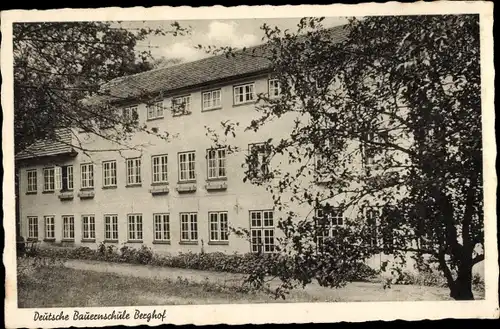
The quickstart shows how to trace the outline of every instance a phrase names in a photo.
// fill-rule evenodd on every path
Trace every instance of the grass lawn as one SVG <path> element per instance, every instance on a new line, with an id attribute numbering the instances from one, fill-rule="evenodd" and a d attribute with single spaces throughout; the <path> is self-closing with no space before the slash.
<path id="1" fill-rule="evenodd" d="M 286 300 L 276 300 L 263 292 L 253 293 L 240 292 L 231 287 L 208 283 L 192 282 L 180 279 L 176 280 L 125 276 L 116 274 L 74 269 L 61 266 L 45 266 L 19 279 L 18 294 L 18 304 L 20 308 L 53 307 L 87 307 L 195 304 L 261 303 L 280 302 L 322 302 L 349 301 L 432 300 L 449 300 L 448 289 L 444 288 L 417 286 L 394 286 L 390 289 L 384 289 L 380 283 L 352 283 L 343 288 L 337 289 L 330 289 L 312 285 L 303 290 L 294 290 Z"/>

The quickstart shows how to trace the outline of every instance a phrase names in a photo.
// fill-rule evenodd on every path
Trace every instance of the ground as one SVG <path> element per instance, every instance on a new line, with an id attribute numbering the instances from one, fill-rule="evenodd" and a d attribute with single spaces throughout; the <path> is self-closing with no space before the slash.
<path id="1" fill-rule="evenodd" d="M 445 288 L 408 285 L 394 285 L 386 290 L 380 282 L 356 282 L 339 289 L 331 289 L 312 284 L 303 289 L 294 290 L 286 300 L 276 300 L 263 292 L 253 293 L 243 292 L 237 289 L 242 277 L 231 274 L 125 264 L 118 264 L 72 260 L 63 265 L 39 266 L 36 271 L 24 271 L 25 275 L 19 276 L 18 303 L 20 308 L 51 307 L 140 306 L 153 305 L 253 303 L 288 302 L 344 302 L 367 301 L 394 301 L 449 300 L 449 290 Z"/>

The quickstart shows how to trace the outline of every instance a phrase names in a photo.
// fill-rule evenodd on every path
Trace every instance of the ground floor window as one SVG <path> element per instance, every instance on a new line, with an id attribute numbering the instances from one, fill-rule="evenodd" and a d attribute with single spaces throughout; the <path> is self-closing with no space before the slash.
<path id="1" fill-rule="evenodd" d="M 46 216 L 44 217 L 45 221 L 45 238 L 48 239 L 55 239 L 55 217 L 53 216 Z"/>
<path id="2" fill-rule="evenodd" d="M 74 233 L 75 235 L 74 226 L 74 217 L 69 215 L 64 215 L 66 216 L 62 216 L 63 226 L 63 239 L 74 239 Z"/>
<path id="3" fill-rule="evenodd" d="M 269 210 L 261 210 L 257 211 L 250 211 L 250 215 L 251 251 L 259 253 L 270 253 L 274 252 L 275 244 L 275 237 L 274 226 L 273 211 Z"/>
<path id="4" fill-rule="evenodd" d="M 323 246 L 324 240 L 334 237 L 336 231 L 338 227 L 344 225 L 344 218 L 343 209 L 336 207 L 324 207 L 326 208 L 317 209 L 315 213 L 316 217 L 315 221 L 316 229 L 316 234 L 317 242 L 318 246 Z"/>
<path id="5" fill-rule="evenodd" d="M 188 242 L 196 242 L 198 239 L 197 213 L 180 213 L 181 227 L 181 241 Z"/>
<path id="6" fill-rule="evenodd" d="M 116 215 L 106 215 L 104 216 L 105 224 L 105 240 L 118 240 L 118 216 Z"/>
<path id="7" fill-rule="evenodd" d="M 154 240 L 157 241 L 169 241 L 170 239 L 170 229 L 169 214 L 154 214 Z"/>
<path id="8" fill-rule="evenodd" d="M 93 215 L 83 215 L 82 218 L 83 233 L 82 238 L 86 240 L 94 240 L 95 238 L 95 216 Z"/>
<path id="9" fill-rule="evenodd" d="M 38 229 L 39 231 L 38 224 L 38 217 L 34 216 L 29 216 L 28 219 L 28 238 L 31 239 L 38 239 Z"/>
<path id="10" fill-rule="evenodd" d="M 142 241 L 143 237 L 143 229 L 142 214 L 129 214 L 128 217 L 128 240 L 131 241 Z"/>
<path id="11" fill-rule="evenodd" d="M 210 241 L 219 242 L 228 242 L 228 216 L 227 212 L 209 212 L 209 222 L 210 220 L 209 227 Z"/>

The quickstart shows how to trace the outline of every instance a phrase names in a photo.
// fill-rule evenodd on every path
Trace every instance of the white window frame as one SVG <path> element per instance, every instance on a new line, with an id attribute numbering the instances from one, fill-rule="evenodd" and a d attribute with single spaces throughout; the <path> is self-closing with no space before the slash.
<path id="1" fill-rule="evenodd" d="M 88 214 L 86 215 L 82 215 L 82 240 L 92 241 L 96 239 L 95 220 L 95 215 Z"/>
<path id="2" fill-rule="evenodd" d="M 259 180 L 264 176 L 269 173 L 270 169 L 270 154 L 266 154 L 266 152 L 264 151 L 259 151 L 257 154 L 257 162 L 258 168 L 254 169 L 251 169 L 250 172 L 256 176 L 250 178 L 254 179 Z M 249 144 L 249 153 L 252 154 L 252 148 L 255 147 L 260 147 L 266 144 L 262 142 L 258 143 L 255 143 Z M 266 162 L 263 161 L 266 160 Z M 249 164 L 252 165 L 254 164 Z"/>
<path id="3" fill-rule="evenodd" d="M 84 189 L 93 189 L 94 187 L 94 164 L 92 163 L 83 163 L 85 164 L 81 164 L 81 188 Z"/>
<path id="4" fill-rule="evenodd" d="M 55 189 L 58 191 L 72 191 L 74 188 L 74 174 L 73 165 L 65 165 L 63 166 L 56 166 L 55 169 Z M 64 182 L 63 169 L 66 168 L 66 188 L 64 188 Z"/>
<path id="5" fill-rule="evenodd" d="M 102 162 L 103 174 L 103 186 L 106 187 L 113 187 L 117 186 L 117 164 L 116 160 L 107 160 L 109 161 L 104 161 Z"/>
<path id="6" fill-rule="evenodd" d="M 273 210 L 252 210 L 249 212 L 250 220 L 250 246 L 251 252 L 255 253 L 259 251 L 263 253 L 274 253 L 275 249 L 275 245 L 276 239 L 275 235 L 274 214 Z"/>
<path id="7" fill-rule="evenodd" d="M 378 225 L 380 220 L 381 214 L 380 208 L 376 207 L 368 206 L 364 208 L 364 214 L 366 218 L 366 224 L 369 229 L 370 240 L 369 245 L 372 247 L 378 247 L 380 246 Z M 371 218 L 371 214 L 374 214 L 374 218 Z"/>
<path id="8" fill-rule="evenodd" d="M 158 184 L 159 183 L 167 183 L 168 181 L 168 156 L 167 154 L 163 154 L 161 155 L 154 155 L 151 157 L 152 173 L 152 183 Z"/>
<path id="9" fill-rule="evenodd" d="M 37 187 L 38 182 L 37 177 L 37 169 L 30 169 L 26 171 L 27 183 L 27 193 L 36 193 L 38 185 Z"/>
<path id="10" fill-rule="evenodd" d="M 214 242 L 229 242 L 228 219 L 228 211 L 220 211 L 218 212 L 208 212 L 209 222 L 209 241 Z"/>
<path id="11" fill-rule="evenodd" d="M 179 182 L 196 181 L 196 160 L 195 151 L 188 151 L 186 152 L 182 152 L 178 153 Z"/>
<path id="12" fill-rule="evenodd" d="M 278 98 L 281 94 L 281 85 L 279 80 L 277 79 L 269 79 L 268 82 L 268 87 L 269 97 L 272 98 Z"/>
<path id="13" fill-rule="evenodd" d="M 198 242 L 198 229 L 197 212 L 180 212 L 180 232 L 181 230 L 180 241 L 183 242 Z"/>
<path id="14" fill-rule="evenodd" d="M 154 235 L 154 241 L 161 242 L 169 242 L 170 240 L 170 214 L 168 213 L 155 213 L 154 215 L 153 213 Z"/>
<path id="15" fill-rule="evenodd" d="M 233 97 L 234 105 L 238 105 L 253 102 L 256 100 L 255 88 L 255 84 L 253 81 L 252 83 L 248 83 L 234 86 L 233 89 Z"/>
<path id="16" fill-rule="evenodd" d="M 126 164 L 127 186 L 135 185 L 139 185 L 142 183 L 141 172 L 141 165 L 142 165 L 140 156 L 135 158 L 130 158 L 126 160 Z"/>
<path id="17" fill-rule="evenodd" d="M 222 93 L 221 89 L 217 89 L 215 90 L 207 91 L 202 93 L 202 111 L 205 110 L 209 110 L 218 109 L 222 107 Z"/>
<path id="18" fill-rule="evenodd" d="M 51 192 L 55 191 L 55 168 L 53 167 L 43 168 L 44 186 L 43 192 Z"/>
<path id="19" fill-rule="evenodd" d="M 220 148 L 216 149 L 207 149 L 207 177 L 209 180 L 218 179 L 223 179 L 227 177 L 227 168 L 226 153 L 227 153 L 225 148 Z"/>
<path id="20" fill-rule="evenodd" d="M 44 230 L 45 234 L 44 238 L 48 240 L 55 240 L 55 216 L 51 215 L 47 215 L 49 216 L 44 216 Z"/>
<path id="21" fill-rule="evenodd" d="M 125 121 L 131 121 L 135 118 L 134 117 L 138 119 L 138 106 L 136 105 L 134 106 L 130 106 L 123 108 L 123 117 Z"/>
<path id="22" fill-rule="evenodd" d="M 118 241 L 118 215 L 116 214 L 105 214 L 104 217 L 105 234 L 104 239 L 106 241 Z"/>
<path id="23" fill-rule="evenodd" d="M 154 102 L 156 103 L 147 106 L 147 120 L 150 120 L 162 118 L 164 117 L 163 102 L 164 101 L 160 101 L 158 102 Z"/>
<path id="24" fill-rule="evenodd" d="M 172 98 L 172 110 L 173 116 L 177 116 L 186 115 L 191 113 L 191 95 L 182 95 L 184 96 L 180 96 Z"/>
<path id="25" fill-rule="evenodd" d="M 74 216 L 72 215 L 63 215 L 62 218 L 62 239 L 65 240 L 74 240 L 75 236 L 75 229 Z"/>
<path id="26" fill-rule="evenodd" d="M 142 214 L 136 213 L 134 214 L 129 214 L 127 215 L 128 237 L 128 241 L 135 242 L 139 242 L 143 241 L 143 219 Z"/>
<path id="27" fill-rule="evenodd" d="M 28 239 L 38 239 L 39 232 L 39 228 L 38 217 L 36 216 L 29 216 L 27 217 L 28 221 Z"/>

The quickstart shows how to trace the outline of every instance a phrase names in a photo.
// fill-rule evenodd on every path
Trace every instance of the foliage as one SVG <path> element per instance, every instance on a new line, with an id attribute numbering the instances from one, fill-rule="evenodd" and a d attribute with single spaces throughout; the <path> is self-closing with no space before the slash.
<path id="1" fill-rule="evenodd" d="M 475 15 L 429 15 L 425 16 L 374 16 L 352 20 L 342 29 L 323 29 L 320 18 L 303 18 L 298 25 L 298 33 L 263 25 L 269 48 L 268 55 L 274 75 L 281 85 L 281 97 L 271 97 L 265 93 L 258 96 L 259 117 L 249 122 L 223 122 L 225 139 L 245 130 L 270 129 L 275 122 L 282 122 L 288 131 L 281 140 L 268 139 L 261 147 L 266 168 L 258 181 L 250 170 L 244 178 L 254 184 L 263 185 L 272 196 L 276 210 L 283 213 L 277 225 L 285 235 L 279 241 L 278 252 L 291 257 L 295 261 L 282 263 L 283 289 L 288 289 L 295 284 L 308 284 L 313 278 L 328 286 L 340 286 L 349 278 L 342 276 L 348 269 L 340 263 L 343 256 L 349 259 L 348 265 L 378 253 L 392 254 L 404 264 L 406 257 L 411 256 L 430 264 L 437 264 L 450 289 L 450 295 L 456 299 L 473 299 L 471 285 L 473 265 L 483 260 L 483 225 L 480 70 L 479 49 L 479 17 Z M 327 215 L 333 206 L 353 215 L 342 235 L 329 245 L 318 249 L 318 238 L 324 236 L 324 225 L 319 225 L 315 210 L 305 217 L 294 209 L 304 204 Z M 245 165 L 255 168 L 256 157 L 250 152 Z M 209 131 L 216 144 L 223 138 Z M 339 248 L 346 253 L 337 255 Z"/>

